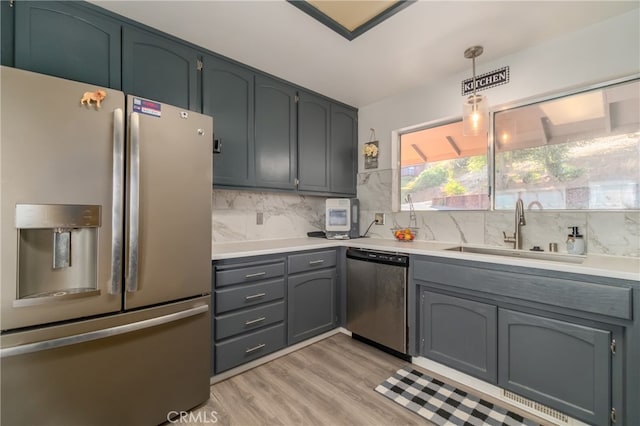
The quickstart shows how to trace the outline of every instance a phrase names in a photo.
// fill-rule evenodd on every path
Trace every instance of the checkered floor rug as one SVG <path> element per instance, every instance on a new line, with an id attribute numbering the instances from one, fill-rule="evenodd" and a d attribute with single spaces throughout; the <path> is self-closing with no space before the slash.
<path id="1" fill-rule="evenodd" d="M 533 426 L 538 424 L 504 408 L 491 403 L 417 371 L 409 367 L 403 367 L 392 376 L 375 388 L 376 391 L 424 418 L 438 425 L 471 425 L 475 426 L 492 425 L 506 425 L 510 426 L 521 425 Z"/>

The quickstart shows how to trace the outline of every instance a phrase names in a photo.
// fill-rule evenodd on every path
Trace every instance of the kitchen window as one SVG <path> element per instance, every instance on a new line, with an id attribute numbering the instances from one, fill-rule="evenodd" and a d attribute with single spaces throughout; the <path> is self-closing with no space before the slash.
<path id="1" fill-rule="evenodd" d="M 512 209 L 517 199 L 522 197 L 525 207 L 541 209 L 567 210 L 624 210 L 640 208 L 640 82 L 636 80 L 498 112 L 494 114 L 495 184 L 495 209 Z"/>
<path id="2" fill-rule="evenodd" d="M 400 171 L 402 210 L 408 210 L 407 194 L 410 195 L 416 210 L 485 210 L 489 208 L 489 178 L 487 157 L 488 145 L 486 136 L 471 137 L 462 135 L 462 120 L 451 123 L 425 128 L 400 135 L 401 165 Z"/>
<path id="3" fill-rule="evenodd" d="M 640 81 L 636 79 L 494 112 L 491 118 L 493 129 L 490 137 L 462 137 L 460 121 L 401 134 L 400 141 L 402 210 L 408 210 L 407 194 L 411 195 L 416 210 L 487 210 L 492 204 L 495 210 L 512 209 L 517 199 L 521 198 L 528 209 L 551 210 L 631 210 L 640 208 Z"/>

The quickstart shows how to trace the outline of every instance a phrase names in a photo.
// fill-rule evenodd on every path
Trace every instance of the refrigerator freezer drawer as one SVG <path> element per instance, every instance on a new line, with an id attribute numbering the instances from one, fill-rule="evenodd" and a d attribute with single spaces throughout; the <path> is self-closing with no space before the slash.
<path id="1" fill-rule="evenodd" d="M 189 409 L 209 399 L 210 353 L 210 312 L 206 297 L 170 305 L 56 328 L 54 338 L 47 341 L 26 343 L 32 336 L 27 331 L 24 344 L 2 349 L 1 366 L 2 370 L 1 389 L 2 406 L 1 423 L 14 425 L 57 424 L 75 425 L 152 424 L 164 423 L 173 412 Z M 3 336 L 3 345 L 10 340 L 20 340 L 20 335 Z M 90 325 L 92 329 L 77 333 L 85 325 Z M 66 328 L 74 333 L 66 336 L 61 335 Z"/>

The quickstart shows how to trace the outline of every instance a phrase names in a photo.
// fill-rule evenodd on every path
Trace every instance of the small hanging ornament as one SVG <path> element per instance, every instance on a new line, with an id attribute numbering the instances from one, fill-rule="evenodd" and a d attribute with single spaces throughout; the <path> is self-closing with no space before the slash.
<path id="1" fill-rule="evenodd" d="M 371 127 L 369 142 L 365 143 L 363 148 L 363 152 L 365 161 L 365 169 L 372 169 L 378 167 L 378 155 L 379 151 L 378 142 L 375 138 L 375 129 Z"/>

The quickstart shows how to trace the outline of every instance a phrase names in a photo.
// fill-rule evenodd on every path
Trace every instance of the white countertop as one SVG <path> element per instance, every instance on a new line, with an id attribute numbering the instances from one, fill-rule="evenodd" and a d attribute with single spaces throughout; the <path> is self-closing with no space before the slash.
<path id="1" fill-rule="evenodd" d="M 212 259 L 217 260 L 325 248 L 340 246 L 371 249 L 410 254 L 417 254 L 478 261 L 500 264 L 529 267 L 631 280 L 640 281 L 640 258 L 597 255 L 588 254 L 583 262 L 579 264 L 565 262 L 511 257 L 451 251 L 445 249 L 461 245 L 457 243 L 419 241 L 401 242 L 389 239 L 378 239 L 364 238 L 349 240 L 330 240 L 319 238 L 297 238 L 226 243 L 213 243 Z"/>

